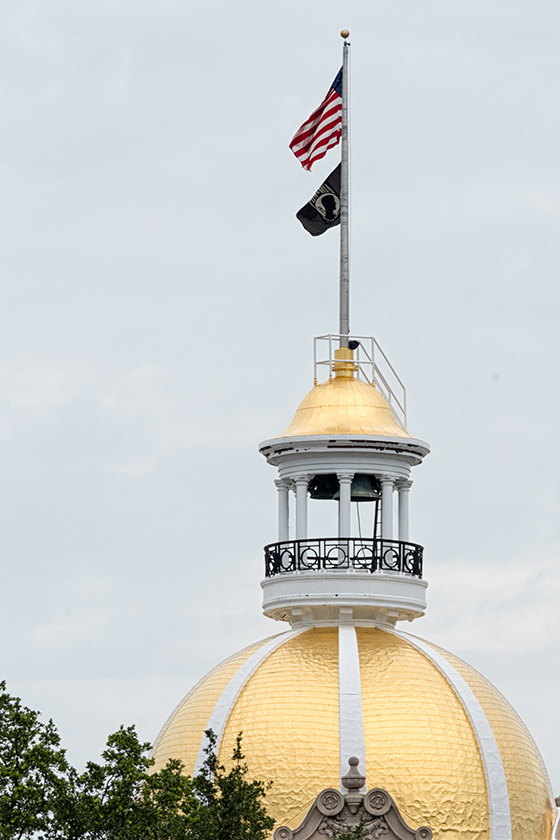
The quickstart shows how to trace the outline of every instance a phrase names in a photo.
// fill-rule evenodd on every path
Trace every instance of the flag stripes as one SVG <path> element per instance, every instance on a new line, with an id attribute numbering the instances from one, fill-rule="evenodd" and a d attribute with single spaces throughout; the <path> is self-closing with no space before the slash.
<path id="1" fill-rule="evenodd" d="M 298 130 L 290 143 L 290 147 L 302 165 L 304 169 L 310 170 L 314 162 L 324 157 L 328 150 L 340 142 L 342 131 L 342 70 L 340 70 L 322 103 L 318 107 Z"/>

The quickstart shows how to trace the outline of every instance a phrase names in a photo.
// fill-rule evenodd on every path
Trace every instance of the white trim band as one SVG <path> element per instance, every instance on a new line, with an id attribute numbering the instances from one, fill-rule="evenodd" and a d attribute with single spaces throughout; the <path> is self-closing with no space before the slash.
<path id="1" fill-rule="evenodd" d="M 436 667 L 449 683 L 462 705 L 470 722 L 480 751 L 486 782 L 488 800 L 489 816 L 490 840 L 512 840 L 511 816 L 508 787 L 500 751 L 490 724 L 482 707 L 471 688 L 455 668 L 438 652 L 429 645 L 416 637 L 395 631 L 386 630 L 410 644 L 426 656 L 431 663 Z"/>
<path id="2" fill-rule="evenodd" d="M 348 760 L 351 756 L 358 756 L 360 763 L 359 768 L 365 776 L 365 746 L 361 680 L 359 654 L 356 631 L 354 625 L 339 625 L 338 629 L 339 651 L 339 714 L 340 736 L 340 773 L 341 777 L 349 771 Z"/>
<path id="3" fill-rule="evenodd" d="M 241 692 L 251 677 L 270 654 L 287 642 L 311 628 L 307 627 L 287 632 L 273 638 L 252 654 L 233 676 L 223 691 L 217 702 L 205 728 L 206 730 L 212 729 L 217 738 L 217 752 L 219 750 L 227 722 L 234 706 Z M 194 775 L 200 773 L 205 757 L 205 749 L 208 741 L 205 734 L 202 739 L 198 753 L 194 770 Z"/>

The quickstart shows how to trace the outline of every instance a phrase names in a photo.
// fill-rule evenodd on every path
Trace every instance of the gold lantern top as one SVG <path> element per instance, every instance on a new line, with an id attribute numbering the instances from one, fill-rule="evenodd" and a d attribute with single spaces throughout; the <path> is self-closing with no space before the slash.
<path id="1" fill-rule="evenodd" d="M 279 437 L 292 437 L 316 435 L 362 435 L 384 437 L 410 438 L 409 434 L 399 423 L 387 399 L 376 386 L 357 377 L 357 366 L 353 359 L 352 351 L 346 347 L 335 351 L 336 360 L 333 366 L 334 375 L 325 382 L 316 384 L 300 404 L 291 423 Z"/>

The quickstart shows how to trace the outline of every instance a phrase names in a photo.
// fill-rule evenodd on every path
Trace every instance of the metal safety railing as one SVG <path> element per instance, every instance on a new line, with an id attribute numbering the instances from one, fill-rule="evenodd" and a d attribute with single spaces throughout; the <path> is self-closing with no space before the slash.
<path id="1" fill-rule="evenodd" d="M 375 384 L 389 403 L 399 424 L 406 430 L 407 424 L 407 412 L 406 389 L 402 381 L 375 337 L 369 336 L 350 335 L 348 341 L 355 345 L 354 354 L 358 377 L 370 384 Z M 330 334 L 314 337 L 314 378 L 317 383 L 333 376 L 333 367 L 336 361 L 334 352 L 340 345 L 341 335 Z"/>
<path id="2" fill-rule="evenodd" d="M 284 541 L 270 544 L 264 547 L 265 561 L 265 574 L 267 578 L 293 572 L 325 571 L 334 570 L 352 570 L 370 572 L 397 572 L 422 579 L 423 557 L 423 547 L 417 544 L 395 540 L 352 537 L 345 538 L 335 537 Z"/>

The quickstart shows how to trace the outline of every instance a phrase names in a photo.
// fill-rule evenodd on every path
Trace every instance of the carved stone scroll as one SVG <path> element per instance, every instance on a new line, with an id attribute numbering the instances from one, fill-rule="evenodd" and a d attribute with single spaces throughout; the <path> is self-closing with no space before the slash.
<path id="1" fill-rule="evenodd" d="M 274 840 L 342 840 L 350 834 L 355 837 L 354 831 L 359 827 L 359 840 L 432 840 L 432 830 L 426 826 L 413 830 L 405 823 L 396 805 L 388 792 L 380 788 L 373 788 L 364 794 L 360 792 L 365 783 L 365 778 L 358 770 L 359 760 L 352 756 L 349 760 L 350 770 L 341 780 L 347 792 L 343 793 L 333 788 L 327 788 L 320 793 L 300 826 L 293 830 L 285 826 L 279 827 L 274 833 Z"/>

